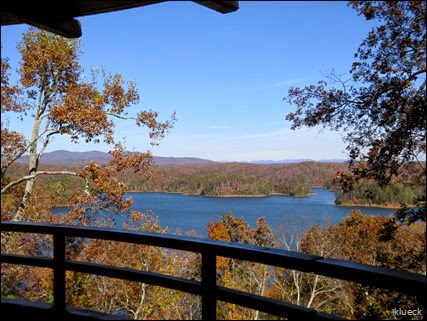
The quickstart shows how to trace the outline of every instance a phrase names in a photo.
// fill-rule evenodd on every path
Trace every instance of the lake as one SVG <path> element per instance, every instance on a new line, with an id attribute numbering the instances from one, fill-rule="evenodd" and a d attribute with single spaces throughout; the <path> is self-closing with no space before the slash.
<path id="1" fill-rule="evenodd" d="M 342 207 L 334 205 L 335 193 L 324 189 L 312 189 L 314 195 L 299 198 L 287 196 L 256 197 L 252 198 L 241 197 L 225 198 L 163 193 L 129 193 L 133 200 L 133 209 L 143 212 L 150 210 L 159 217 L 162 227 L 168 227 L 170 233 L 174 233 L 178 228 L 182 232 L 194 230 L 204 237 L 207 237 L 207 225 L 209 221 L 218 221 L 227 211 L 232 211 L 234 217 L 243 217 L 252 227 L 256 227 L 256 220 L 263 215 L 270 227 L 274 230 L 280 225 L 285 225 L 289 228 L 302 231 L 316 224 L 336 223 L 349 214 L 352 208 L 359 209 L 365 214 L 378 215 L 386 215 L 393 214 L 396 210 L 383 208 L 353 207 Z M 123 215 L 116 220 L 118 227 L 127 217 Z M 53 213 L 58 213 L 65 208 L 56 208 Z"/>

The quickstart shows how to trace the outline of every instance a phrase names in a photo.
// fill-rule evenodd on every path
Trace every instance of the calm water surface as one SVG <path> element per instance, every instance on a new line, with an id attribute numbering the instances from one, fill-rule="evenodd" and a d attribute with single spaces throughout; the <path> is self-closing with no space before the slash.
<path id="1" fill-rule="evenodd" d="M 229 211 L 232 211 L 234 217 L 243 217 L 252 227 L 256 227 L 256 220 L 263 215 L 267 222 L 273 229 L 281 225 L 304 229 L 316 224 L 336 223 L 349 214 L 352 208 L 335 206 L 335 193 L 322 189 L 313 189 L 314 195 L 300 198 L 285 196 L 275 196 L 256 198 L 223 198 L 160 193 L 129 193 L 134 201 L 134 209 L 142 211 L 151 210 L 158 216 L 163 227 L 168 227 L 170 232 L 174 232 L 178 228 L 182 231 L 194 230 L 207 237 L 207 224 L 209 220 L 216 221 Z M 379 208 L 353 207 L 362 210 L 363 214 L 382 215 L 390 215 L 394 210 Z"/>
<path id="2" fill-rule="evenodd" d="M 322 189 L 313 189 L 314 195 L 300 198 L 285 196 L 275 196 L 256 198 L 224 198 L 162 193 L 129 193 L 133 200 L 133 209 L 143 212 L 150 210 L 160 219 L 162 227 L 168 227 L 170 233 L 174 233 L 178 228 L 182 232 L 193 230 L 207 238 L 207 222 L 216 221 L 229 211 L 232 211 L 234 217 L 243 217 L 252 227 L 256 227 L 256 221 L 259 217 L 264 216 L 268 224 L 274 229 L 281 225 L 300 230 L 305 229 L 315 224 L 336 223 L 349 214 L 352 208 L 335 206 L 335 193 Z M 354 207 L 361 210 L 363 214 L 382 215 L 388 215 L 394 213 L 394 209 Z M 117 218 L 116 223 L 119 227 L 127 217 L 123 215 Z M 54 212 L 60 212 L 59 208 Z"/>

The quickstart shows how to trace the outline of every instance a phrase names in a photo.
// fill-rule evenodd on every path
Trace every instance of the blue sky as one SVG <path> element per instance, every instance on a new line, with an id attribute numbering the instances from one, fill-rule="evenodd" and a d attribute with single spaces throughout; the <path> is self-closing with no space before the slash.
<path id="1" fill-rule="evenodd" d="M 347 159 L 340 134 L 317 128 L 292 131 L 284 116 L 295 109 L 282 100 L 290 86 L 303 86 L 315 83 L 323 78 L 322 74 L 332 69 L 341 74 L 346 74 L 350 68 L 356 49 L 372 27 L 372 22 L 368 22 L 344 2 L 290 2 L 262 1 L 252 2 L 240 1 L 240 10 L 224 15 L 192 2 L 171 1 L 134 9 L 79 18 L 83 31 L 81 64 L 89 71 L 91 66 L 104 66 L 108 71 L 121 73 L 125 79 L 136 81 L 141 97 L 140 104 L 135 109 L 152 109 L 158 111 L 163 121 L 176 110 L 177 121 L 170 134 L 156 147 L 151 147 L 145 131 L 133 126 L 129 122 L 119 123 L 116 130 L 117 138 L 125 138 L 129 149 L 139 151 L 150 149 L 157 156 L 194 157 L 233 161 L 298 159 Z M 13 68 L 17 68 L 19 59 L 16 44 L 27 29 L 25 25 L 2 27 L 2 57 L 9 57 Z M 61 149 L 76 151 L 109 150 L 105 145 L 75 144 L 64 138 L 56 138 L 46 151 Z M 20 123 L 11 116 L 10 125 L 29 136 L 31 126 L 29 122 Z"/>

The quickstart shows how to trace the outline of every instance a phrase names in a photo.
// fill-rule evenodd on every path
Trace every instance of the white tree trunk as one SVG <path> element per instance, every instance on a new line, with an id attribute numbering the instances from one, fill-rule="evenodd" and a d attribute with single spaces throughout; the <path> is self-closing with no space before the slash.
<path id="1" fill-rule="evenodd" d="M 32 142 L 30 149 L 29 161 L 28 166 L 28 175 L 33 176 L 37 171 L 38 165 L 37 154 L 37 150 L 39 133 L 41 121 L 42 120 L 38 113 L 35 118 L 33 127 L 31 140 Z M 17 212 L 13 220 L 16 221 L 20 221 L 24 218 L 25 214 L 26 207 L 30 198 L 34 185 L 35 181 L 35 177 L 28 180 L 27 181 L 23 197 L 21 203 Z"/>

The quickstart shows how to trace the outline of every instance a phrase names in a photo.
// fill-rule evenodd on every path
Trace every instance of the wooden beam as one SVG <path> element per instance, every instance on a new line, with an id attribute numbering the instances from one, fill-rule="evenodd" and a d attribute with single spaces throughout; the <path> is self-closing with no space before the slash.
<path id="1" fill-rule="evenodd" d="M 82 36 L 82 32 L 81 25 L 79 21 L 71 17 L 54 18 L 36 17 L 31 17 L 29 18 L 21 18 L 21 21 L 39 28 L 59 35 L 64 37 L 71 38 L 78 38 Z"/>
<path id="2" fill-rule="evenodd" d="M 133 0 L 113 1 L 109 0 L 101 1 L 64 1 L 60 3 L 50 0 L 44 0 L 29 2 L 23 2 L 19 0 L 2 0 L 1 25 L 6 25 L 24 23 L 49 31 L 68 38 L 79 38 L 82 34 L 82 30 L 79 22 L 74 18 L 77 17 L 128 9 L 164 2 L 166 0 Z M 232 12 L 238 9 L 238 1 L 229 1 L 225 0 L 219 1 L 205 1 L 202 0 L 194 2 L 222 13 L 227 13 Z"/>
<path id="3" fill-rule="evenodd" d="M 225 14 L 226 13 L 234 12 L 235 11 L 239 9 L 238 1 L 229 1 L 225 0 L 221 1 L 207 1 L 201 0 L 197 1 L 197 0 L 193 2 L 195 2 L 199 4 L 214 10 Z"/>
<path id="4" fill-rule="evenodd" d="M 2 12 L 2 25 L 21 23 L 25 23 L 39 28 L 68 38 L 76 38 L 81 37 L 82 31 L 80 22 L 72 17 L 54 17 L 34 15 L 24 15 L 13 12 L 7 11 L 9 12 Z"/>

